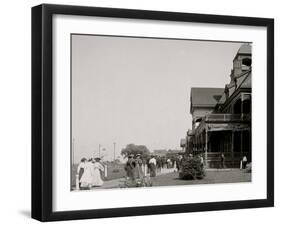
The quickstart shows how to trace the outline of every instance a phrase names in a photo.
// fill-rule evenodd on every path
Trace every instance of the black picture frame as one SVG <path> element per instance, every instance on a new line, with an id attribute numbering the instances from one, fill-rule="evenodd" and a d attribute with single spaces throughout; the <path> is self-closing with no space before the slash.
<path id="1" fill-rule="evenodd" d="M 32 8 L 32 218 L 42 221 L 49 221 L 115 217 L 188 212 L 222 210 L 265 207 L 270 207 L 274 206 L 274 19 L 230 16 L 197 14 L 170 12 L 109 8 L 57 5 L 43 4 Z M 52 80 L 52 19 L 54 14 L 105 17 L 170 21 L 174 21 L 231 25 L 244 25 L 251 26 L 266 27 L 267 31 L 267 199 L 201 203 L 189 204 L 176 204 L 153 206 L 88 210 L 77 210 L 61 212 L 54 212 L 52 209 L 52 139 L 52 113 L 53 107 Z"/>

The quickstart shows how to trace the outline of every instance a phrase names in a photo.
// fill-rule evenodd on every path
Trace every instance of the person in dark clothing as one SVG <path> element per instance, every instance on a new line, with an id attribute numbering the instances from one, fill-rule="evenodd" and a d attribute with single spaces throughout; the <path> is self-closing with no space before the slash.
<path id="1" fill-rule="evenodd" d="M 176 158 L 176 163 L 177 171 L 179 171 L 181 166 L 183 156 L 182 158 L 182 155 L 178 155 L 177 160 Z"/>
<path id="2" fill-rule="evenodd" d="M 143 178 L 142 164 L 143 164 L 141 157 L 141 155 L 139 154 L 137 154 L 135 160 L 135 178 Z"/>
<path id="3" fill-rule="evenodd" d="M 247 157 L 245 156 L 243 156 L 242 161 L 242 165 L 243 169 L 246 169 L 247 163 Z"/>
<path id="4" fill-rule="evenodd" d="M 84 172 L 85 162 L 86 162 L 86 158 L 82 158 L 78 166 L 77 171 L 79 182 L 79 188 L 81 188 L 81 184 L 80 180 Z"/>
<path id="5" fill-rule="evenodd" d="M 156 160 L 154 155 L 152 155 L 149 161 L 149 167 L 150 173 L 150 177 L 156 177 L 156 163 L 157 165 Z"/>
<path id="6" fill-rule="evenodd" d="M 221 168 L 225 168 L 225 157 L 223 153 L 222 153 L 220 158 L 221 162 Z"/>
<path id="7" fill-rule="evenodd" d="M 135 171 L 136 163 L 133 157 L 135 156 L 132 154 L 131 153 L 128 157 L 128 160 L 125 166 L 125 170 L 128 178 L 132 180 L 135 180 Z"/>

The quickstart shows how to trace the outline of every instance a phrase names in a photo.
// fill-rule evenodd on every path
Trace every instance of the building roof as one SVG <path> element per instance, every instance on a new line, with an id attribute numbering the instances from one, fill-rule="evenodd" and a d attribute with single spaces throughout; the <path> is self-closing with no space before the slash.
<path id="1" fill-rule="evenodd" d="M 252 46 L 249 44 L 245 44 L 241 45 L 241 46 L 237 52 L 234 58 L 235 59 L 236 59 L 238 55 L 251 55 L 252 53 Z"/>
<path id="2" fill-rule="evenodd" d="M 246 77 L 243 81 L 240 86 L 240 88 L 251 88 L 252 87 L 251 83 L 252 85 L 252 74 L 253 73 L 249 72 Z"/>
<path id="3" fill-rule="evenodd" d="M 217 104 L 224 92 L 224 88 L 202 88 L 194 87 L 192 88 L 191 89 L 191 108 L 194 107 L 213 107 Z"/>
<path id="4" fill-rule="evenodd" d="M 239 49 L 237 53 L 238 54 L 249 54 L 249 56 L 252 52 L 252 48 L 250 44 L 243 44 Z"/>
<path id="5" fill-rule="evenodd" d="M 218 103 L 221 104 L 223 104 L 226 100 L 226 96 L 224 92 Z"/>

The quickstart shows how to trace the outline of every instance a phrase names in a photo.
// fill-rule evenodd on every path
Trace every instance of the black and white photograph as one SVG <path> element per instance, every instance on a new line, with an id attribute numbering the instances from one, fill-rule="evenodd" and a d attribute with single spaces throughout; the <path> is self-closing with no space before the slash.
<path id="1" fill-rule="evenodd" d="M 274 57 L 273 46 L 274 22 L 271 18 L 246 17 L 226 15 L 197 14 L 176 12 L 43 4 L 32 8 L 33 44 L 32 63 L 32 218 L 42 221 L 50 221 L 131 216 L 266 207 L 274 206 L 274 160 L 273 79 Z"/>
<path id="2" fill-rule="evenodd" d="M 152 225 L 163 226 L 200 225 L 214 226 L 263 225 L 280 220 L 281 200 L 279 193 L 281 189 L 281 164 L 279 164 L 281 143 L 281 119 L 280 90 L 281 75 L 280 53 L 281 27 L 281 16 L 278 1 L 269 0 L 257 2 L 240 0 L 232 1 L 213 0 L 209 1 L 130 0 L 82 1 L 70 0 L 28 1 L 2 1 L 1 22 L 1 112 L 1 147 L 0 224 L 4 226 L 37 226 L 44 222 L 62 226 L 76 225 L 83 226 L 145 226 Z"/>
<path id="3" fill-rule="evenodd" d="M 93 191 L 104 189 L 123 189 L 125 194 L 127 189 L 140 187 L 147 189 L 162 186 L 185 186 L 227 183 L 251 183 L 255 162 L 252 162 L 252 59 L 252 42 L 232 41 L 157 38 L 74 33 L 70 35 L 71 51 L 71 122 L 71 151 L 70 190 L 74 192 Z"/>

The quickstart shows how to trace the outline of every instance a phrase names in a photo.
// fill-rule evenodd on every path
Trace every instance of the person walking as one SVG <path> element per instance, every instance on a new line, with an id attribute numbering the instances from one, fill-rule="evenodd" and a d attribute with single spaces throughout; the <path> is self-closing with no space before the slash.
<path id="1" fill-rule="evenodd" d="M 85 164 L 84 168 L 84 172 L 82 176 L 80 181 L 81 183 L 81 189 L 86 190 L 91 188 L 92 186 L 92 180 L 93 182 L 92 176 L 93 160 L 91 157 Z"/>
<path id="2" fill-rule="evenodd" d="M 182 155 L 179 154 L 177 157 L 176 162 L 177 171 L 179 172 L 181 167 L 182 159 L 183 158 Z"/>
<path id="3" fill-rule="evenodd" d="M 220 160 L 221 164 L 221 168 L 225 168 L 225 157 L 223 153 L 221 153 Z"/>
<path id="4" fill-rule="evenodd" d="M 202 154 L 199 155 L 200 159 L 200 165 L 203 170 L 204 167 L 204 159 L 202 155 Z"/>
<path id="5" fill-rule="evenodd" d="M 135 178 L 138 179 L 143 178 L 142 164 L 141 154 L 137 154 L 136 156 L 135 163 Z"/>
<path id="6" fill-rule="evenodd" d="M 92 166 L 92 187 L 98 187 L 103 185 L 103 180 L 101 178 L 101 172 L 104 172 L 104 168 L 102 164 L 100 162 L 101 159 L 99 158 L 95 158 L 95 161 Z"/>
<path id="7" fill-rule="evenodd" d="M 167 167 L 168 169 L 171 168 L 171 161 L 168 157 L 167 162 Z"/>
<path id="8" fill-rule="evenodd" d="M 80 181 L 84 172 L 85 164 L 87 160 L 86 158 L 82 158 L 79 164 L 77 169 L 77 173 L 79 181 L 79 188 L 81 188 L 81 183 Z"/>
<path id="9" fill-rule="evenodd" d="M 135 180 L 135 175 L 134 168 L 136 167 L 136 163 L 133 157 L 135 156 L 132 154 L 131 153 L 128 157 L 128 159 L 125 166 L 125 170 L 126 172 L 127 178 L 133 181 Z"/>
<path id="10" fill-rule="evenodd" d="M 242 161 L 242 168 L 245 169 L 247 164 L 247 159 L 246 155 L 244 155 Z"/>
<path id="11" fill-rule="evenodd" d="M 150 173 L 150 177 L 156 177 L 156 163 L 157 165 L 156 160 L 154 155 L 152 155 L 149 161 L 149 167 Z"/>

